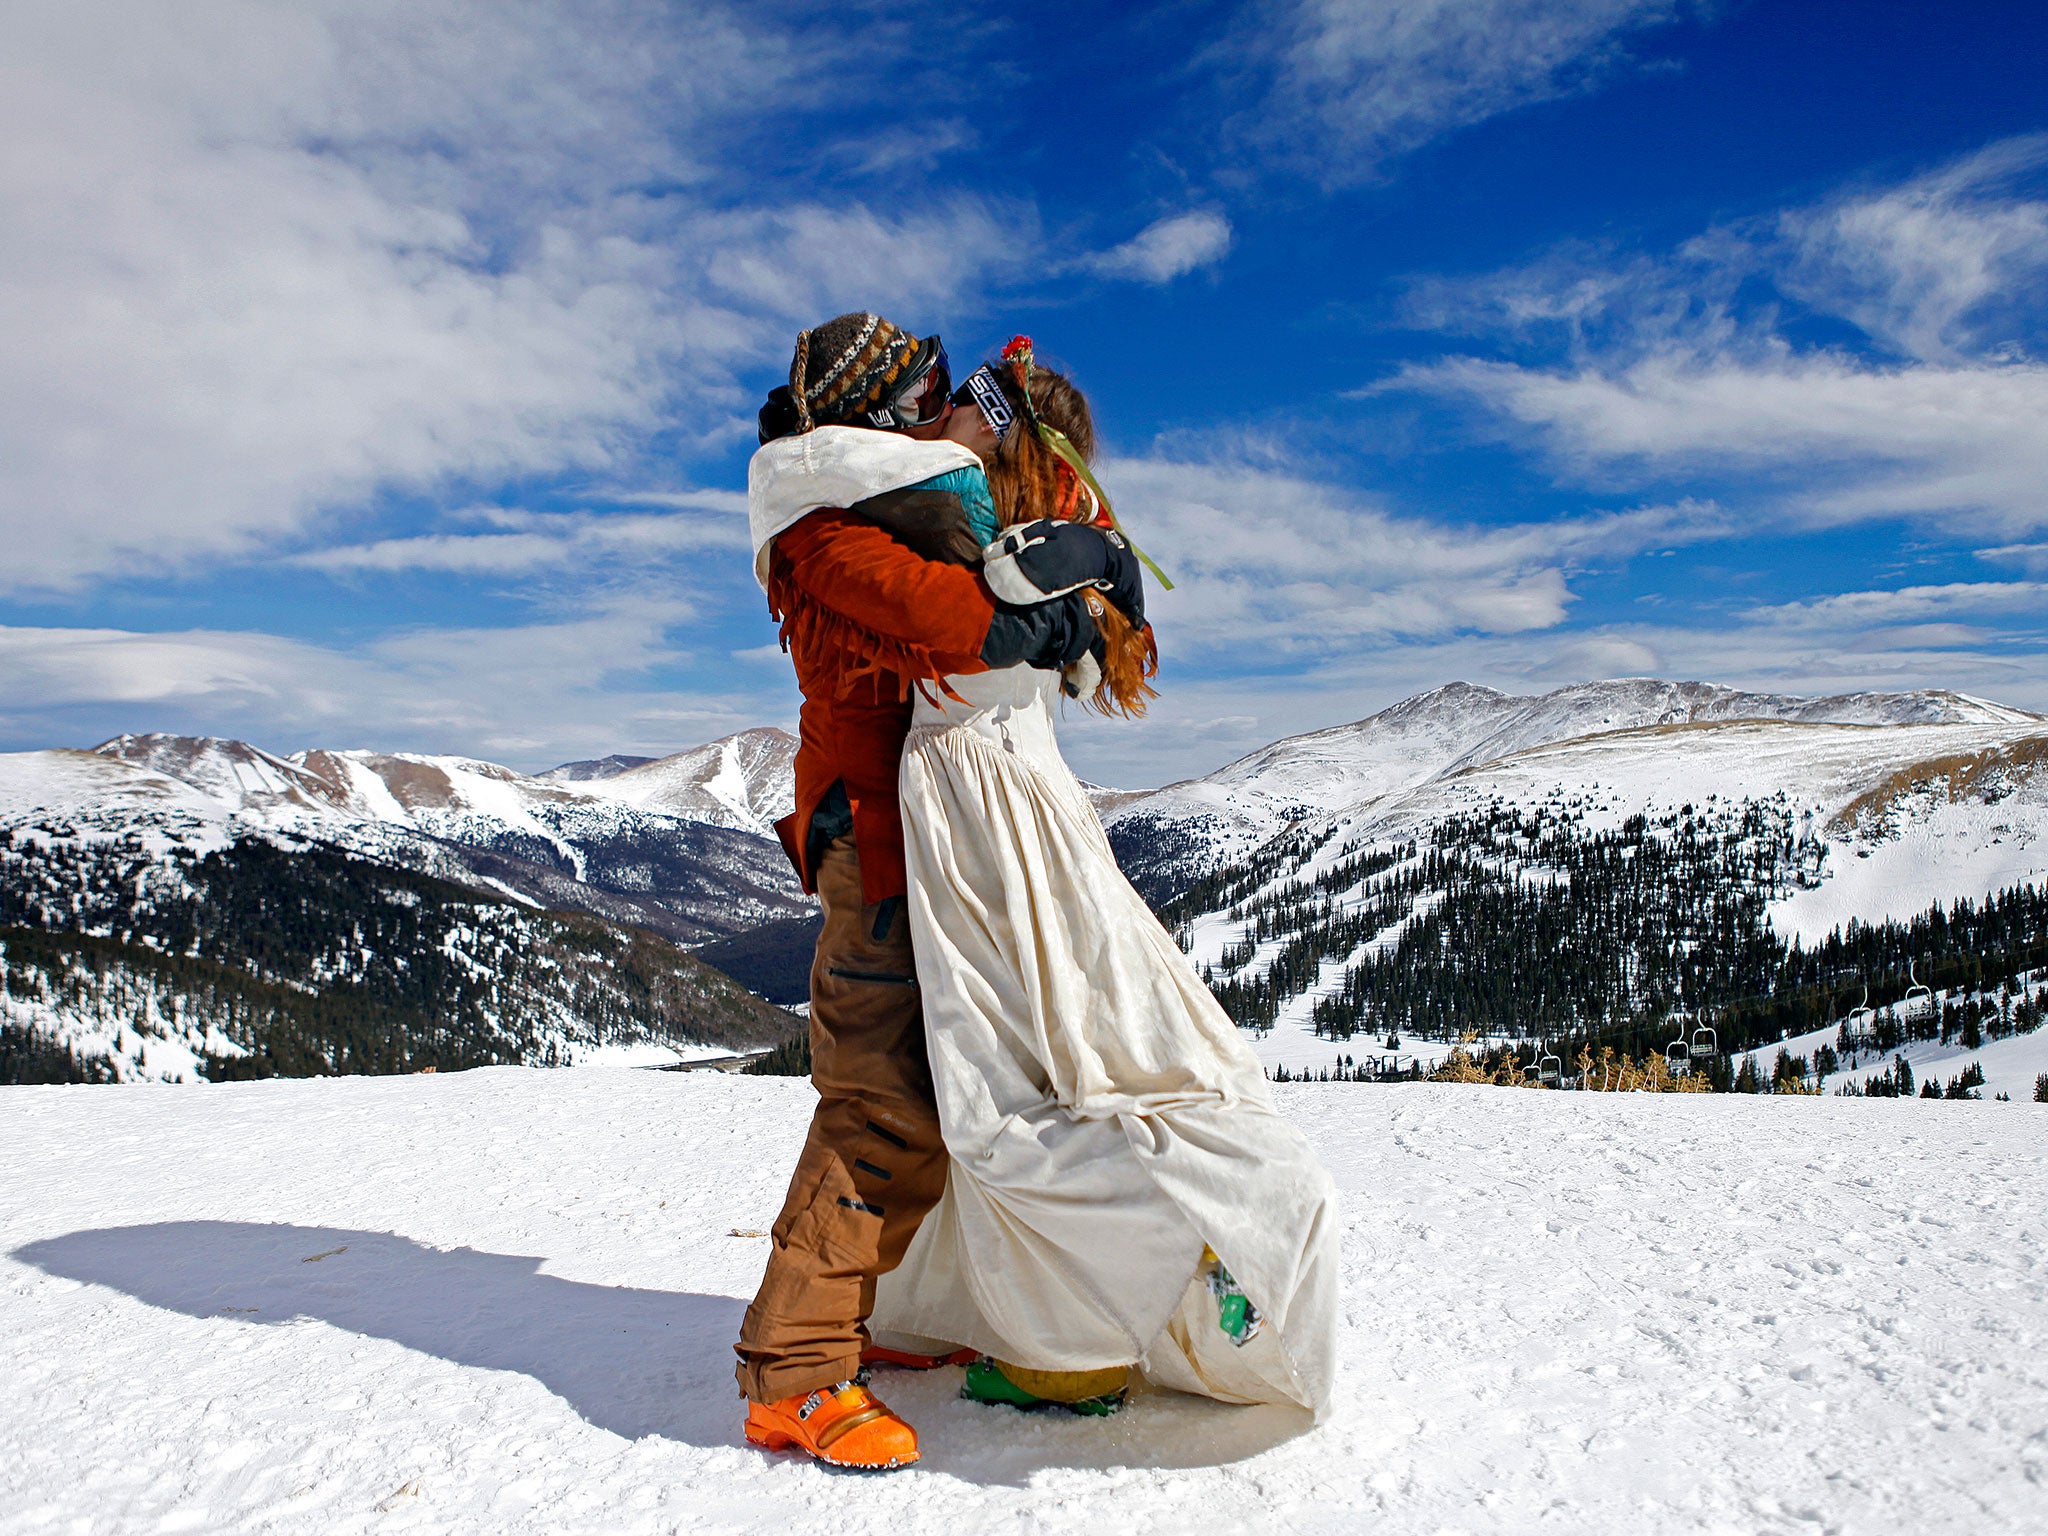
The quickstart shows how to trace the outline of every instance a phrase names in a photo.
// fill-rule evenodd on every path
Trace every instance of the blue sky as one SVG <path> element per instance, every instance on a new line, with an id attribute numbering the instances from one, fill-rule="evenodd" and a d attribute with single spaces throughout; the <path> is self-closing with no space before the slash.
<path id="1" fill-rule="evenodd" d="M 2048 303 L 2048 8 L 1813 0 L 1205 0 L 1141 6 L 739 5 L 509 0 L 17 0 L 0 19 L 0 619 L 0 749 L 86 744 L 127 729 L 237 734 L 280 752 L 315 745 L 465 752 L 529 769 L 608 751 L 659 753 L 795 714 L 789 673 L 748 572 L 741 495 L 755 403 L 782 374 L 795 330 L 846 308 L 875 307 L 969 359 L 1026 330 L 1091 392 L 1108 446 L 1101 475 L 1135 534 L 1180 583 L 1155 599 L 1166 696 L 1143 724 L 1072 723 L 1069 752 L 1084 775 L 1133 786 L 1204 771 L 1273 737 L 1348 720 L 1455 677 L 1528 692 L 1590 677 L 1651 673 L 1802 692 L 1945 685 L 2048 711 Z"/>

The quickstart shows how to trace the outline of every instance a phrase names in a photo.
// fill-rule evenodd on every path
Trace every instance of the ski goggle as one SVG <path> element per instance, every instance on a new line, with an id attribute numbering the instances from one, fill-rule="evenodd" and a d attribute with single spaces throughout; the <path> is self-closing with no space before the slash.
<path id="1" fill-rule="evenodd" d="M 871 424 L 884 429 L 928 425 L 941 419 L 951 406 L 953 393 L 948 356 L 940 336 L 934 335 L 921 341 L 918 354 L 900 380 L 866 413 Z"/>
<path id="2" fill-rule="evenodd" d="M 1005 440 L 1015 420 L 1014 413 L 993 369 L 985 364 L 971 373 L 951 397 L 954 407 L 976 406 L 1000 443 Z"/>

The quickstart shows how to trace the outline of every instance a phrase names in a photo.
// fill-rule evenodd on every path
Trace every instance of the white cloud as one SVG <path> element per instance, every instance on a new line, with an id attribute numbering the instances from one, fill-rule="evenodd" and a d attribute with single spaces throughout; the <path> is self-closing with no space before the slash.
<path id="1" fill-rule="evenodd" d="M 718 512 L 706 516 L 535 512 L 505 508 L 472 508 L 465 520 L 483 523 L 498 531 L 483 533 L 435 534 L 329 547 L 292 557 L 286 563 L 333 574 L 400 571 L 493 574 L 539 571 L 585 573 L 615 561 L 628 561 L 638 568 L 649 561 L 712 549 L 740 552 L 750 547 L 745 523 Z"/>
<path id="2" fill-rule="evenodd" d="M 745 572 L 743 526 L 725 493 L 633 491 L 607 499 L 677 509 L 543 513 L 508 507 L 470 507 L 440 533 L 313 551 L 301 562 L 345 579 L 437 570 L 507 578 L 557 620 L 481 628 L 405 630 L 357 645 L 325 645 L 257 633 L 0 628 L 0 718 L 24 744 L 92 740 L 124 730 L 163 729 L 242 735 L 272 746 L 342 743 L 464 752 L 527 767 L 610 751 L 665 751 L 789 714 L 790 678 Z M 1176 700 L 1160 716 L 1172 730 L 1125 738 L 1136 758 L 1090 759 L 1104 775 L 1141 779 L 1213 754 L 1237 735 L 1267 739 L 1317 722 L 1396 677 L 1427 687 L 1481 657 L 1496 676 L 1558 646 L 1536 639 L 1569 619 L 1574 575 L 1651 550 L 1720 537 L 1727 520 L 1711 503 L 1684 502 L 1486 529 L 1399 516 L 1286 468 L 1255 447 L 1201 461 L 1161 456 L 1107 460 L 1101 472 L 1132 532 L 1180 585 L 1151 595 Z M 708 559 L 710 572 L 693 584 L 668 574 Z M 714 629 L 698 610 L 699 592 L 723 610 Z M 1186 672 L 1227 674 L 1189 685 Z"/>
<path id="3" fill-rule="evenodd" d="M 2024 614 L 2048 615 L 2048 582 L 2006 582 L 2002 583 L 1953 583 L 1833 594 L 1817 599 L 1754 608 L 1744 616 L 1755 624 L 1793 629 L 1815 629 L 1840 633 L 1974 615 Z"/>
<path id="4" fill-rule="evenodd" d="M 1086 259 L 1083 265 L 1102 275 L 1160 284 L 1219 261 L 1227 254 L 1233 237 L 1230 222 L 1218 212 L 1197 210 L 1160 218 L 1128 241 Z"/>
<path id="5" fill-rule="evenodd" d="M 865 32 L 818 12 L 809 53 L 756 7 L 530 0 L 180 0 L 21 0 L 0 13 L 0 335 L 0 525 L 10 552 L 0 589 L 74 585 L 100 575 L 253 554 L 317 531 L 378 493 L 629 465 L 646 434 L 677 422 L 701 440 L 745 429 L 735 371 L 781 355 L 792 329 L 859 295 L 941 308 L 974 288 L 985 266 L 1029 258 L 1029 216 L 968 200 L 941 205 L 900 224 L 854 204 L 822 207 L 793 194 L 737 214 L 710 190 L 760 102 L 801 95 L 820 112 L 835 106 L 818 81 L 880 79 Z M 803 62 L 815 54 L 846 67 L 821 78 Z"/>
<path id="6" fill-rule="evenodd" d="M 954 194 L 933 207 L 894 208 L 880 213 L 862 204 L 828 208 L 816 205 L 743 210 L 702 220 L 703 267 L 712 291 L 748 310 L 815 321 L 852 308 L 921 310 L 950 304 L 984 275 L 1016 273 L 1039 254 L 1036 215 L 1029 207 Z"/>
<path id="7" fill-rule="evenodd" d="M 1548 368 L 1467 356 L 1407 370 L 1398 382 L 1476 402 L 1530 432 L 1573 472 L 1605 484 L 1667 485 L 1674 477 L 1725 470 L 1772 476 L 1786 492 L 1778 506 L 1808 524 L 1908 515 L 1934 518 L 1960 530 L 2011 537 L 2048 526 L 2048 366 L 2027 358 L 2048 317 L 2037 278 L 2048 265 L 2048 202 L 2024 195 L 2019 179 L 2048 165 L 2048 137 L 2010 141 L 1902 186 L 1710 232 L 1661 263 L 1638 257 L 1599 270 L 1579 251 L 1480 283 L 1432 285 L 1418 291 L 1413 313 L 1463 327 L 1493 319 L 1519 334 L 1556 331 L 1567 359 Z M 1864 332 L 1866 347 L 1802 345 L 1785 299 Z M 1761 306 L 1738 299 L 1745 281 L 1774 283 L 1781 297 Z"/>
<path id="8" fill-rule="evenodd" d="M 1987 561 L 2018 566 L 2025 574 L 2048 576 L 2048 543 L 2008 545 L 1981 549 L 1974 552 L 1978 558 Z"/>
<path id="9" fill-rule="evenodd" d="M 1461 393 L 1541 433 L 1560 456 L 1603 478 L 1634 473 L 1660 480 L 1684 472 L 1728 468 L 1779 471 L 1800 487 L 1783 504 L 1803 521 L 1821 524 L 1911 514 L 1939 515 L 1965 530 L 2013 534 L 2048 526 L 2048 427 L 2048 367 L 2037 365 L 1879 368 L 1839 354 L 1785 354 L 1750 362 L 1728 353 L 1656 357 L 1616 367 L 1595 364 L 1559 372 L 1468 359 L 1409 372 L 1407 380 L 1443 393 Z"/>
<path id="10" fill-rule="evenodd" d="M 831 148 L 831 159 L 845 166 L 850 175 L 863 177 L 898 176 L 910 171 L 929 171 L 948 155 L 976 146 L 980 137 L 968 123 L 956 118 L 912 122 L 868 131 Z"/>
<path id="11" fill-rule="evenodd" d="M 1152 609 L 1183 651 L 1227 652 L 1247 667 L 1281 655 L 1303 656 L 1465 631 L 1505 634 L 1550 628 L 1566 620 L 1572 600 L 1567 577 L 1595 560 L 1623 560 L 1644 549 L 1720 536 L 1727 522 L 1711 504 L 1691 502 L 1502 527 L 1468 527 L 1394 516 L 1344 492 L 1244 456 L 1207 459 L 1129 458 L 1105 463 L 1103 479 L 1131 533 L 1178 585 L 1152 594 Z"/>
<path id="12" fill-rule="evenodd" d="M 1268 99 L 1247 137 L 1326 183 L 1371 177 L 1385 159 L 1443 134 L 1524 105 L 1582 90 L 1623 56 L 1626 35 L 1673 20 L 1680 10 L 1679 0 L 1286 0 L 1258 7 L 1218 60 L 1227 69 L 1246 57 L 1265 63 L 1273 81 Z"/>
<path id="13" fill-rule="evenodd" d="M 533 771 L 596 750 L 660 754 L 793 714 L 787 690 L 751 676 L 740 686 L 724 656 L 698 656 L 667 638 L 682 608 L 639 599 L 572 622 L 498 628 L 423 630 L 393 634 L 361 647 L 328 647 L 263 633 L 196 630 L 155 634 L 109 629 L 0 628 L 0 715 L 43 732 L 43 742 L 83 745 L 122 731 L 156 729 L 242 736 L 277 751 L 324 745 L 463 753 Z M 679 670 L 686 680 L 670 686 L 665 677 Z"/>
<path id="14" fill-rule="evenodd" d="M 1961 362 L 2002 341 L 1996 324 L 2015 320 L 2031 330 L 2039 327 L 2038 281 L 2048 270 L 2048 202 L 2027 199 L 2016 189 L 2048 160 L 2048 135 L 2032 135 L 2002 142 L 1881 194 L 1850 195 L 1813 209 L 1791 211 L 1778 220 L 1778 233 L 1790 252 L 1780 282 L 1787 291 L 1851 321 L 1879 342 L 1914 360 L 1948 364 Z"/>
<path id="15" fill-rule="evenodd" d="M 607 493 L 603 499 L 613 505 L 649 505 L 710 511 L 744 518 L 748 509 L 745 491 L 712 488 L 699 488 L 684 490 L 617 490 Z"/>

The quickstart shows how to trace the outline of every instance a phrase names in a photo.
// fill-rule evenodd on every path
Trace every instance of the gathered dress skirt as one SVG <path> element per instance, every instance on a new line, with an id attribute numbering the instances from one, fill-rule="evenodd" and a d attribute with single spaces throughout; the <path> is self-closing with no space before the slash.
<path id="1" fill-rule="evenodd" d="M 1018 667 L 957 678 L 920 700 L 901 771 L 911 922 L 934 1086 L 949 1163 L 947 1188 L 897 1269 L 880 1280 L 872 1324 L 878 1334 L 971 1346 L 1032 1370 L 1084 1370 L 1131 1363 L 1157 1384 L 1233 1402 L 1290 1402 L 1319 1415 L 1328 1406 L 1334 1363 L 1339 1256 L 1333 1185 L 1303 1135 L 1275 1109 L 1261 1066 L 1188 960 L 1119 870 L 1096 813 L 1056 747 L 1057 673 Z M 1266 1322 L 1241 1346 L 1224 1333 L 1202 1271 L 1211 1248 Z"/>

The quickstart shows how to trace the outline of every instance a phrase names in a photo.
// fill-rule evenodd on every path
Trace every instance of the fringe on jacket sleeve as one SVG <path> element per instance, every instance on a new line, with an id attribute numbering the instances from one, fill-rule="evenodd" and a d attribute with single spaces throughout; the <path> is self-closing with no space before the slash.
<path id="1" fill-rule="evenodd" d="M 767 598 L 771 615 L 779 622 L 782 647 L 797 658 L 800 675 L 834 678 L 834 695 L 844 698 L 864 680 L 879 691 L 893 684 L 896 698 L 907 698 L 912 685 L 939 684 L 949 674 L 982 670 L 979 652 L 995 607 L 972 571 L 923 559 L 871 523 L 840 510 L 826 508 L 779 537 L 771 551 Z"/>

